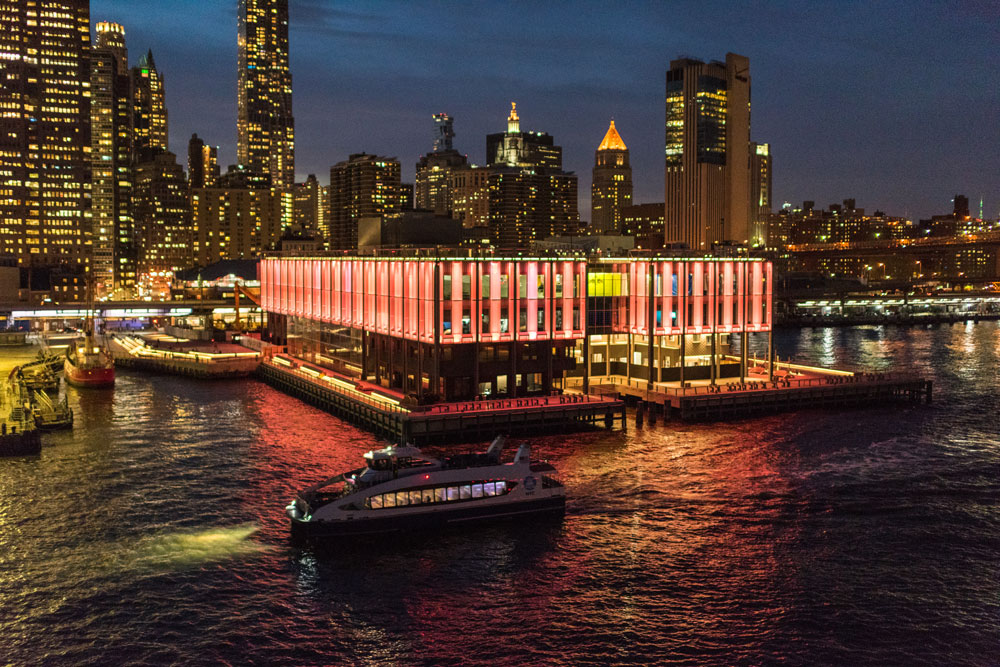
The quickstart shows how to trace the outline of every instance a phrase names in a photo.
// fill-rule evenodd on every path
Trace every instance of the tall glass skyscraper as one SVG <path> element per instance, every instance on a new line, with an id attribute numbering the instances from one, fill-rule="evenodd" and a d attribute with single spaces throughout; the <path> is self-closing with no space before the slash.
<path id="1" fill-rule="evenodd" d="M 270 176 L 272 186 L 290 191 L 294 184 L 294 122 L 292 112 L 292 81 L 289 67 L 288 0 L 239 0 L 238 15 L 239 82 L 238 91 L 238 159 L 241 165 L 252 171 Z"/>

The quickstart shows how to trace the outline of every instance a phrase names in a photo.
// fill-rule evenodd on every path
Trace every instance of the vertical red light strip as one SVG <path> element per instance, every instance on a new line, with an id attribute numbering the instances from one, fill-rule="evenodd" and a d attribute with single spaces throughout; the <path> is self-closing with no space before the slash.
<path id="1" fill-rule="evenodd" d="M 762 304 L 763 288 L 762 281 L 763 279 L 762 262 L 753 262 L 753 269 L 752 273 L 753 279 L 753 306 L 752 323 L 754 331 L 760 331 L 762 322 Z"/>
<path id="2" fill-rule="evenodd" d="M 765 325 L 768 330 L 773 329 L 773 309 L 773 266 L 772 262 L 766 262 L 766 274 L 765 294 L 766 304 Z"/>
<path id="3" fill-rule="evenodd" d="M 734 286 L 733 265 L 733 261 L 727 261 L 723 263 L 723 312 L 722 327 L 725 332 L 733 332 L 733 296 Z"/>
<path id="4" fill-rule="evenodd" d="M 490 286 L 489 301 L 490 316 L 489 327 L 489 340 L 494 342 L 500 340 L 501 296 L 500 287 L 501 263 L 492 260 L 489 265 L 489 282 Z"/>
<path id="5" fill-rule="evenodd" d="M 692 268 L 692 305 L 693 309 L 691 326 L 688 333 L 701 333 L 703 326 L 704 296 L 704 261 L 694 261 Z"/>

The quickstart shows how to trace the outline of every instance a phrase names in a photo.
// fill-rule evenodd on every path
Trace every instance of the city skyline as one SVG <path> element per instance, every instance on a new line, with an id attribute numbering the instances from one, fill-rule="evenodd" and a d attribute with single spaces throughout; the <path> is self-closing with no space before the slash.
<path id="1" fill-rule="evenodd" d="M 987 30 L 998 16 L 997 9 L 969 4 L 940 8 L 928 5 L 904 12 L 851 5 L 845 10 L 794 10 L 779 4 L 744 14 L 714 5 L 667 10 L 643 3 L 623 10 L 569 12 L 565 6 L 511 5 L 520 19 L 514 35 L 500 34 L 510 11 L 477 6 L 441 8 L 387 4 L 331 10 L 321 2 L 292 0 L 290 8 L 291 69 L 295 76 L 297 131 L 296 181 L 313 172 L 321 178 L 333 164 L 358 151 L 397 156 L 403 165 L 403 181 L 412 181 L 415 161 L 432 148 L 426 130 L 434 113 L 446 112 L 455 118 L 455 148 L 479 165 L 486 161 L 484 135 L 501 130 L 510 101 L 517 101 L 527 128 L 558 135 L 566 154 L 566 168 L 581 176 L 580 215 L 588 221 L 591 156 L 613 116 L 633 155 L 636 204 L 662 199 L 663 80 L 670 61 L 682 54 L 708 60 L 728 51 L 748 55 L 754 67 L 753 139 L 770 143 L 774 161 L 774 207 L 807 199 L 830 203 L 852 196 L 868 207 L 916 219 L 947 211 L 954 192 L 985 199 L 987 218 L 1000 211 L 1000 196 L 993 176 L 1000 168 L 1000 160 L 992 150 L 1000 138 L 992 113 L 1000 76 L 987 65 L 998 38 Z M 152 48 L 172 87 L 168 100 L 176 144 L 198 131 L 208 144 L 220 146 L 220 164 L 236 162 L 236 6 L 179 2 L 153 9 L 102 0 L 92 3 L 92 19 L 122 22 L 136 53 Z M 480 56 L 460 48 L 466 36 L 471 44 L 491 44 Z M 189 38 L 177 43 L 171 37 L 182 29 Z"/>

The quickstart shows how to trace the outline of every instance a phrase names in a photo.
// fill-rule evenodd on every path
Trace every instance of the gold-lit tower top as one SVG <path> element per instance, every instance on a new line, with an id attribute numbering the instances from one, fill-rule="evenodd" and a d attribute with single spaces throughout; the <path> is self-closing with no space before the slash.
<path id="1" fill-rule="evenodd" d="M 616 129 L 614 120 L 612 119 L 608 130 L 597 150 L 601 151 L 606 150 L 627 150 L 627 148 Z"/>
<path id="2" fill-rule="evenodd" d="M 511 101 L 511 110 L 508 119 L 508 132 L 510 133 L 519 132 L 519 118 L 516 109 L 516 102 Z"/>

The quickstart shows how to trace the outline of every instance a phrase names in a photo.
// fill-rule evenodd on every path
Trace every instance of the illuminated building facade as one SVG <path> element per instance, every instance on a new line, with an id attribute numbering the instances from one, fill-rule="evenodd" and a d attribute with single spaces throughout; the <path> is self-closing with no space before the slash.
<path id="1" fill-rule="evenodd" d="M 553 138 L 545 133 L 521 131 L 516 105 L 512 102 L 507 132 L 487 135 L 487 153 L 489 160 L 489 230 L 493 245 L 504 248 L 527 247 L 534 241 L 578 232 L 580 226 L 577 198 L 577 176 L 571 172 L 562 171 L 562 148 L 553 144 Z"/>
<path id="2" fill-rule="evenodd" d="M 593 169 L 591 207 L 591 232 L 601 234 L 622 232 L 621 209 L 631 205 L 633 189 L 631 168 L 629 162 L 629 153 L 615 126 L 614 120 L 610 120 L 610 127 L 595 153 L 595 164 Z"/>
<path id="3" fill-rule="evenodd" d="M 768 226 L 772 210 L 771 206 L 772 186 L 772 161 L 769 144 L 751 143 L 750 155 L 751 159 L 751 196 L 752 212 L 750 245 L 760 247 L 768 244 Z"/>
<path id="4" fill-rule="evenodd" d="M 189 188 L 195 188 L 216 187 L 220 175 L 220 168 L 218 162 L 218 147 L 208 145 L 194 133 L 189 141 L 187 159 Z"/>
<path id="5" fill-rule="evenodd" d="M 358 221 L 362 218 L 380 217 L 385 218 L 397 216 L 403 208 L 403 202 L 400 164 L 397 159 L 362 153 L 351 155 L 347 161 L 340 162 L 331 168 L 330 183 L 330 235 L 326 239 L 329 249 L 342 250 L 356 249 L 358 244 Z"/>
<path id="6" fill-rule="evenodd" d="M 452 198 L 450 190 L 451 182 L 451 176 L 454 171 L 467 165 L 467 157 L 453 149 L 430 153 L 421 157 L 416 166 L 416 176 L 414 185 L 415 201 L 415 208 L 432 211 L 439 215 L 449 215 L 451 210 Z"/>
<path id="7" fill-rule="evenodd" d="M 664 247 L 664 205 L 660 203 L 651 203 L 649 204 L 638 204 L 625 207 L 620 210 L 621 224 L 620 234 L 634 238 L 636 247 L 642 249 L 656 249 Z"/>
<path id="8" fill-rule="evenodd" d="M 168 150 L 168 119 L 165 101 L 165 89 L 163 75 L 157 70 L 151 50 L 139 58 L 137 66 L 132 68 L 133 115 L 134 149 L 137 163 L 148 160 L 160 152 Z"/>
<path id="9" fill-rule="evenodd" d="M 132 205 L 133 173 L 133 141 L 131 87 L 124 28 L 117 23 L 97 22 L 96 27 L 96 42 L 91 51 L 92 260 L 91 267 L 96 298 L 110 295 L 129 296 L 135 288 L 137 253 Z"/>
<path id="10" fill-rule="evenodd" d="M 193 266 L 195 259 L 194 245 L 195 237 L 192 225 L 188 183 L 183 169 L 173 153 L 164 150 L 151 159 L 137 164 L 135 172 L 134 210 L 136 225 L 136 241 L 138 248 L 138 282 L 141 292 L 158 298 L 169 297 L 170 284 L 176 272 Z"/>
<path id="11" fill-rule="evenodd" d="M 265 250 L 275 247 L 283 233 L 291 226 L 292 193 L 275 188 L 239 188 L 218 187 L 191 190 L 191 205 L 193 225 L 195 232 L 194 255 L 194 266 L 205 266 L 221 260 L 258 258 Z"/>
<path id="12" fill-rule="evenodd" d="M 452 217 L 461 221 L 465 228 L 487 228 L 489 224 L 489 181 L 490 169 L 475 165 L 465 165 L 460 167 L 453 168 L 449 173 L 449 183 L 450 209 Z"/>
<path id="13" fill-rule="evenodd" d="M 85 0 L 1 0 L 0 5 L 0 131 L 0 254 L 13 255 L 20 266 L 55 267 L 81 275 L 88 271 L 91 252 L 91 116 L 89 3 Z"/>
<path id="14" fill-rule="evenodd" d="M 323 190 L 314 174 L 310 174 L 304 182 L 296 183 L 293 195 L 293 229 L 295 233 L 308 235 L 315 238 L 321 235 L 320 231 L 323 224 L 323 214 L 321 208 Z"/>
<path id="15" fill-rule="evenodd" d="M 569 375 L 624 376 L 652 383 L 740 375 L 741 360 L 725 356 L 732 336 L 771 330 L 771 264 L 760 260 L 660 257 L 589 260 L 582 256 L 525 258 L 404 256 L 398 255 L 326 258 L 269 258 L 261 261 L 262 307 L 268 312 L 269 334 L 279 344 L 287 343 L 290 355 L 344 374 L 369 380 L 423 400 L 467 400 L 478 395 L 503 396 L 546 395 Z"/>
<path id="16" fill-rule="evenodd" d="M 238 13 L 238 162 L 249 170 L 269 175 L 273 186 L 291 191 L 294 185 L 294 121 L 292 113 L 292 80 L 289 67 L 288 0 L 239 0 Z"/>
<path id="17" fill-rule="evenodd" d="M 685 243 L 694 250 L 709 250 L 714 243 L 725 241 L 747 243 L 750 238 L 751 205 L 750 188 L 750 79 L 748 58 L 729 53 L 724 63 L 683 59 L 672 61 L 666 79 L 665 162 L 665 241 Z"/>

